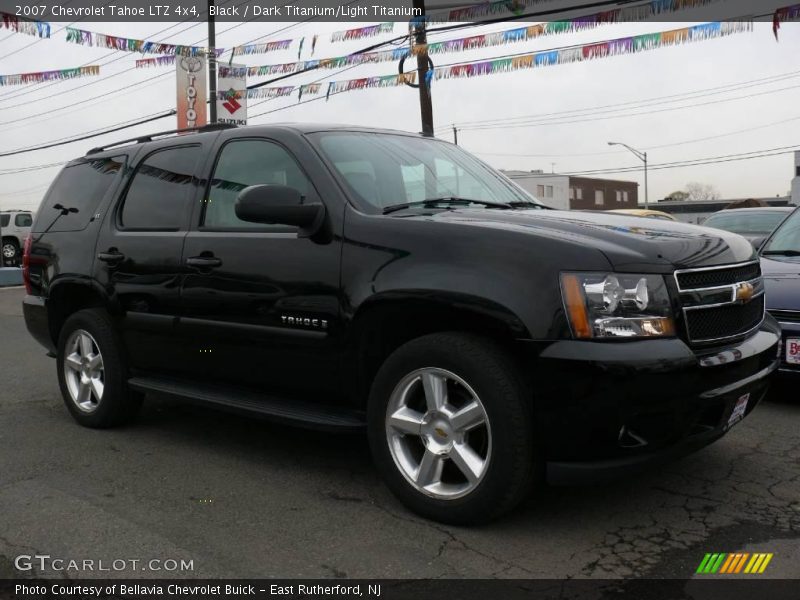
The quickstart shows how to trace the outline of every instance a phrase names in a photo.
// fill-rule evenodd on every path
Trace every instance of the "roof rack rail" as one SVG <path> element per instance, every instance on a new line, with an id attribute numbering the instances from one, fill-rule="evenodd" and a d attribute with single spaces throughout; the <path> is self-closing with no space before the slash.
<path id="1" fill-rule="evenodd" d="M 198 127 L 170 130 L 123 140 L 103 146 L 95 147 L 86 152 L 86 156 L 102 152 L 110 148 L 133 143 L 144 143 L 149 142 L 158 137 L 191 132 L 197 133 L 227 129 L 236 128 L 238 125 L 226 123 L 218 123 L 214 124 L 209 124 Z"/>

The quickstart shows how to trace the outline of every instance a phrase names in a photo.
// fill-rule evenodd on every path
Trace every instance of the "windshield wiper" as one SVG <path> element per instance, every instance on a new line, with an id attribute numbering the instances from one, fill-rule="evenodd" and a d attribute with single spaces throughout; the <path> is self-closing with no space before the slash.
<path id="1" fill-rule="evenodd" d="M 389 214 L 398 211 L 418 206 L 425 208 L 432 208 L 439 204 L 461 205 L 478 204 L 483 205 L 488 207 L 506 209 L 512 208 L 512 204 L 485 201 L 476 199 L 470 199 L 455 197 L 443 197 L 390 205 L 383 209 L 383 214 Z"/>
<path id="2" fill-rule="evenodd" d="M 800 251 L 796 250 L 767 250 L 762 252 L 762 255 L 786 256 L 790 256 L 792 257 L 796 256 L 800 256 Z"/>

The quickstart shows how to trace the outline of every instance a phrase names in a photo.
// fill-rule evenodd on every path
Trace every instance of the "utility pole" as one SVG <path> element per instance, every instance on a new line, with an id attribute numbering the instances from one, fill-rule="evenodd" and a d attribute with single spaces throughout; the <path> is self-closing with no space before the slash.
<path id="1" fill-rule="evenodd" d="M 427 50 L 417 53 L 417 74 L 419 90 L 422 132 L 424 136 L 433 137 L 434 133 L 432 105 L 430 90 L 426 75 L 429 69 L 429 58 Z M 415 34 L 415 45 L 424 47 L 427 43 L 426 31 L 427 27 L 427 23 L 425 19 L 425 0 L 413 0 L 413 7 L 419 10 L 417 28 Z"/>
<path id="2" fill-rule="evenodd" d="M 214 7 L 214 0 L 208 0 L 208 11 L 207 15 L 208 31 L 208 69 L 210 105 L 209 108 L 210 124 L 216 124 L 217 120 L 217 73 L 215 41 L 215 19 L 212 13 L 212 7 Z"/>
<path id="3" fill-rule="evenodd" d="M 458 145 L 458 130 L 456 126 L 454 125 L 452 126 L 454 137 L 454 141 L 455 145 Z"/>

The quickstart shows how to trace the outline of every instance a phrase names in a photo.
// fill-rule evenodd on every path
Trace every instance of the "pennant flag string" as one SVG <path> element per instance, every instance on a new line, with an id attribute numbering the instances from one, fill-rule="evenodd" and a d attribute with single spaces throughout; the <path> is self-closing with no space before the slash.
<path id="1" fill-rule="evenodd" d="M 233 47 L 233 56 L 257 54 L 262 54 L 275 51 L 288 49 L 290 47 L 294 40 L 289 39 L 284 40 L 254 44 Z"/>
<path id="2" fill-rule="evenodd" d="M 7 75 L 0 75 L 0 86 L 18 85 L 70 79 L 82 77 L 99 75 L 100 69 L 98 65 L 87 66 L 57 70 Z"/>
<path id="3" fill-rule="evenodd" d="M 799 4 L 777 9 L 774 14 L 773 19 L 773 31 L 776 41 L 778 40 L 778 32 L 782 22 L 793 21 L 800 19 L 800 4 Z"/>
<path id="4" fill-rule="evenodd" d="M 704 5 L 718 0 L 658 0 L 647 5 L 613 10 L 565 21 L 549 22 L 497 32 L 414 46 L 410 50 L 414 54 L 427 50 L 427 54 L 438 54 L 465 51 L 527 41 L 543 36 L 573 32 L 607 23 L 639 21 L 666 12 Z M 396 48 L 388 50 L 353 54 L 330 58 L 248 67 L 247 76 L 252 77 L 293 73 L 311 69 L 335 69 L 355 65 L 398 61 L 408 54 L 407 48 Z M 155 66 L 155 64 L 137 61 L 137 67 Z"/>
<path id="5" fill-rule="evenodd" d="M 416 54 L 427 50 L 428 55 L 469 50 L 503 45 L 511 43 L 528 41 L 543 36 L 571 33 L 594 28 L 606 24 L 643 21 L 657 15 L 708 5 L 720 0 L 656 0 L 648 4 L 611 10 L 566 20 L 548 22 L 497 32 L 413 46 L 412 53 Z"/>
<path id="6" fill-rule="evenodd" d="M 34 20 L 16 16 L 2 11 L 0 11 L 0 25 L 5 28 L 12 30 L 17 33 L 21 33 L 42 38 L 49 38 L 51 33 L 51 25 L 46 22 Z"/>
<path id="7" fill-rule="evenodd" d="M 682 44 L 709 40 L 754 30 L 752 22 L 711 22 L 690 27 L 593 43 L 555 50 L 547 50 L 484 61 L 435 68 L 426 75 L 427 81 L 472 77 L 566 64 L 641 52 Z M 351 90 L 397 86 L 415 81 L 416 71 L 398 75 L 388 75 L 332 82 L 327 85 L 326 96 Z M 320 93 L 321 87 L 303 87 L 302 95 Z M 257 97 L 269 97 L 270 91 L 278 88 L 266 88 L 251 90 L 265 95 Z"/>
<path id="8" fill-rule="evenodd" d="M 394 28 L 394 22 L 387 22 L 376 25 L 338 31 L 331 33 L 331 42 L 337 42 L 361 39 L 369 37 L 374 37 L 386 33 L 392 32 Z"/>
<path id="9" fill-rule="evenodd" d="M 82 45 L 101 47 L 115 50 L 148 54 L 165 54 L 187 56 L 196 56 L 210 53 L 209 49 L 203 47 L 178 45 L 114 36 L 67 27 L 66 41 Z M 215 50 L 218 56 L 225 50 L 218 48 Z"/>

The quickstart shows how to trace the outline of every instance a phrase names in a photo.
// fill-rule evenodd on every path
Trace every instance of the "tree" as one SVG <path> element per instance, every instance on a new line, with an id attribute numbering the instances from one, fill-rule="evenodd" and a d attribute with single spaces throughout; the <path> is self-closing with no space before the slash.
<path id="1" fill-rule="evenodd" d="M 720 194 L 712 184 L 703 184 L 695 182 L 686 185 L 685 192 L 689 201 L 693 201 L 716 200 L 720 198 Z"/>

